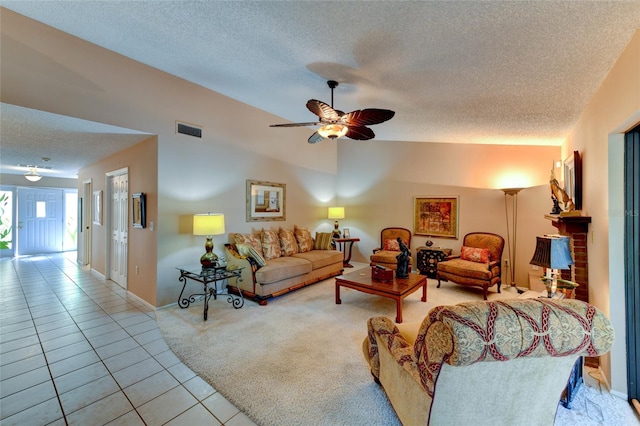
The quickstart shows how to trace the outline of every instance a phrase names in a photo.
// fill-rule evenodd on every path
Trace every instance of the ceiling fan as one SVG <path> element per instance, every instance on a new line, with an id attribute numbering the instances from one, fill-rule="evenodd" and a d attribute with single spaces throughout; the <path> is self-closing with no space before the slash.
<path id="1" fill-rule="evenodd" d="M 309 100 L 306 105 L 308 109 L 319 117 L 320 121 L 300 123 L 276 124 L 270 125 L 270 127 L 294 127 L 323 125 L 309 137 L 308 142 L 314 144 L 326 139 L 335 139 L 345 136 L 351 139 L 358 140 L 367 140 L 375 138 L 374 132 L 366 126 L 382 123 L 390 119 L 395 115 L 394 111 L 383 109 L 370 108 L 361 110 L 357 110 L 347 113 L 333 108 L 333 91 L 338 86 L 338 82 L 330 79 L 327 83 L 331 91 L 331 106 L 321 101 L 313 99 Z"/>

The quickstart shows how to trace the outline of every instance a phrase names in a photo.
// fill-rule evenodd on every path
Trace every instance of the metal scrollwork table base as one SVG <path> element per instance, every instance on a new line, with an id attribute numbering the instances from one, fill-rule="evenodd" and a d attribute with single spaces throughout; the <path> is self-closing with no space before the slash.
<path id="1" fill-rule="evenodd" d="M 178 300 L 178 305 L 183 309 L 188 307 L 197 300 L 204 299 L 204 308 L 203 317 L 206 322 L 208 315 L 208 304 L 211 297 L 217 300 L 217 296 L 227 296 L 227 302 L 231 303 L 235 309 L 241 308 L 244 304 L 244 298 L 239 287 L 238 288 L 239 296 L 231 293 L 222 288 L 218 289 L 218 282 L 234 278 L 236 279 L 236 283 L 242 280 L 241 273 L 243 268 L 229 270 L 224 267 L 216 267 L 209 269 L 202 269 L 200 265 L 190 267 L 178 267 L 180 274 L 179 281 L 183 283 L 183 287 Z M 187 297 L 183 296 L 189 279 L 203 284 L 203 293 L 193 293 Z"/>

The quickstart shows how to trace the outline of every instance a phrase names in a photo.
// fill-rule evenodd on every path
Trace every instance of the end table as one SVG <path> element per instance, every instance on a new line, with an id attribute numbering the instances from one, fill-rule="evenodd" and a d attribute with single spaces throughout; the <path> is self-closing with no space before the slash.
<path id="1" fill-rule="evenodd" d="M 338 250 L 343 251 L 343 267 L 347 267 L 350 268 L 354 266 L 350 264 L 350 262 L 353 243 L 360 241 L 360 238 L 334 238 L 333 240 L 336 244 Z"/>
<path id="2" fill-rule="evenodd" d="M 203 269 L 200 264 L 196 266 L 182 267 L 175 268 L 180 271 L 180 276 L 178 280 L 183 283 L 183 287 L 178 299 L 178 305 L 184 309 L 196 301 L 196 296 L 204 297 L 204 310 L 203 315 L 205 322 L 208 317 L 208 303 L 212 295 L 215 301 L 218 295 L 227 295 L 227 302 L 232 303 L 235 309 L 241 308 L 244 304 L 244 298 L 239 287 L 238 288 L 239 296 L 230 293 L 217 288 L 217 282 L 233 278 L 237 281 L 242 281 L 241 274 L 243 268 L 231 269 L 224 267 L 217 267 L 210 269 Z M 203 284 L 203 293 L 196 293 L 192 294 L 188 297 L 182 297 L 189 279 Z M 211 288 L 208 284 L 212 284 Z"/>
<path id="3" fill-rule="evenodd" d="M 421 274 L 433 279 L 437 278 L 437 263 L 445 260 L 451 255 L 452 251 L 451 249 L 436 247 L 430 247 L 422 246 L 417 248 L 417 267 Z"/>

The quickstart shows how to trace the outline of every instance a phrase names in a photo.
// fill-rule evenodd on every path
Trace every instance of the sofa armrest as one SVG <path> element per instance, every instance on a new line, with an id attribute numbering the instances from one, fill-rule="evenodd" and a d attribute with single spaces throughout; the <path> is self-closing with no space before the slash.
<path id="1" fill-rule="evenodd" d="M 413 347 L 400 332 L 391 319 L 384 317 L 374 317 L 369 319 L 367 324 L 368 330 L 368 336 L 366 342 L 366 351 L 365 355 L 369 364 L 374 377 L 379 378 L 380 372 L 380 362 L 379 351 L 381 350 L 389 352 L 394 360 L 401 366 L 419 383 L 421 382 L 416 361 L 413 355 L 414 352 Z M 378 340 L 381 344 L 379 348 Z"/>
<path id="2" fill-rule="evenodd" d="M 233 269 L 244 268 L 242 274 L 242 280 L 248 280 L 250 277 L 252 284 L 254 294 L 255 292 L 256 280 L 255 273 L 259 267 L 257 263 L 253 258 L 240 255 L 232 244 L 225 244 L 225 248 L 227 265 L 227 269 Z"/>
<path id="3" fill-rule="evenodd" d="M 374 254 L 382 250 L 382 248 L 378 247 L 377 247 L 373 249 L 373 254 Z"/>

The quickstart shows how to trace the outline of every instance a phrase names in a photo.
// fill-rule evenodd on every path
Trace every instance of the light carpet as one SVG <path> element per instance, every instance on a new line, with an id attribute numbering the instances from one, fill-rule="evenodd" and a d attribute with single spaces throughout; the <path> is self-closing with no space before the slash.
<path id="1" fill-rule="evenodd" d="M 223 297 L 210 301 L 208 322 L 202 320 L 202 301 L 184 310 L 176 306 L 156 310 L 157 320 L 165 340 L 174 353 L 189 367 L 259 425 L 396 425 L 400 424 L 382 389 L 374 383 L 362 354 L 361 345 L 366 335 L 366 322 L 370 317 L 380 315 L 395 318 L 395 301 L 343 288 L 341 292 L 342 304 L 336 306 L 334 279 L 330 279 L 270 300 L 268 306 L 260 306 L 248 300 L 242 309 L 235 309 Z M 420 301 L 421 291 L 417 291 L 402 302 L 404 323 L 421 321 L 432 307 L 482 299 L 481 288 L 464 288 L 447 282 L 437 289 L 435 280 L 429 280 L 427 303 Z M 506 289 L 500 294 L 490 291 L 489 300 L 509 298 L 518 295 L 514 290 Z M 365 268 L 346 273 L 369 273 L 369 268 Z M 556 424 L 570 424 L 558 418 Z"/>

